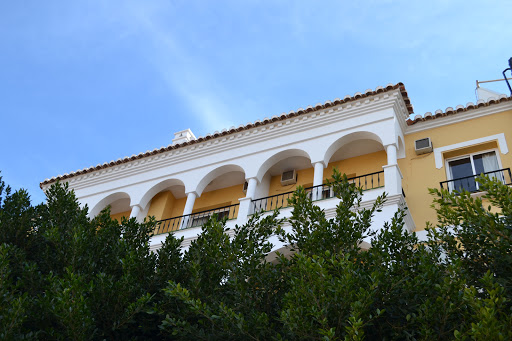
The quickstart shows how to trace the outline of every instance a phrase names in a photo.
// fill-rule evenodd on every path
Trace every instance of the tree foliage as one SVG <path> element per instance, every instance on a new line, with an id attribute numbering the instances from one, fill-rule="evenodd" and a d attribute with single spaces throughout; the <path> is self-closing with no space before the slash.
<path id="1" fill-rule="evenodd" d="M 307 192 L 300 187 L 289 202 L 293 207 L 290 219 L 279 219 L 279 211 L 254 214 L 247 223 L 229 230 L 224 221 L 210 219 L 197 239 L 184 251 L 181 246 L 183 241 L 170 234 L 157 252 L 150 251 L 149 240 L 156 223 L 153 218 L 139 224 L 135 219 L 112 220 L 108 208 L 91 220 L 86 207 L 81 207 L 67 185 L 57 184 L 48 188 L 46 203 L 33 207 L 25 190 L 14 192 L 0 180 L 0 339 L 89 340 L 145 340 L 150 339 L 207 340 L 389 340 L 512 339 L 512 256 L 511 252 L 512 190 L 499 182 L 483 178 L 478 180 L 485 196 L 476 199 L 468 193 L 432 190 L 439 221 L 429 229 L 429 239 L 422 240 L 404 230 L 405 209 L 401 209 L 383 227 L 372 226 L 373 215 L 383 207 L 387 196 L 380 196 L 370 208 L 361 208 L 363 192 L 336 171 L 332 185 L 339 201 L 334 218 L 327 219 L 324 211 L 312 203 Z M 294 252 L 270 257 L 274 241 L 279 240 Z"/>

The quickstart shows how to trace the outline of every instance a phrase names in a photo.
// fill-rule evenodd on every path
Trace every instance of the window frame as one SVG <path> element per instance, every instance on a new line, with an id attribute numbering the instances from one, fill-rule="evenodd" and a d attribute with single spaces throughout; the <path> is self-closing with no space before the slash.
<path id="1" fill-rule="evenodd" d="M 477 176 L 475 169 L 474 161 L 473 157 L 477 155 L 488 153 L 494 151 L 498 164 L 498 170 L 503 169 L 500 156 L 499 149 L 497 148 L 493 148 L 491 149 L 487 149 L 480 151 L 471 153 L 467 153 L 462 155 L 446 159 L 444 164 L 445 166 L 446 179 L 449 181 L 459 179 L 457 178 L 453 179 L 451 175 L 450 162 L 462 159 L 469 157 L 473 174 L 473 176 Z M 452 182 L 448 182 L 448 188 L 451 193 L 454 190 Z M 476 187 L 478 191 L 478 183 L 476 183 Z"/>

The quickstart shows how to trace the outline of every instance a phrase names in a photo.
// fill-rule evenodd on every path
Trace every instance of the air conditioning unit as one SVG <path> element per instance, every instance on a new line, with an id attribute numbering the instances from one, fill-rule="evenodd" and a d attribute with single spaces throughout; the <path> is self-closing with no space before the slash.
<path id="1" fill-rule="evenodd" d="M 432 152 L 433 150 L 432 143 L 430 138 L 423 138 L 425 139 L 420 139 L 415 141 L 415 151 L 417 155 L 419 155 Z"/>
<path id="2" fill-rule="evenodd" d="M 291 171 L 286 171 L 281 174 L 281 185 L 285 186 L 286 185 L 295 184 L 297 181 L 297 175 L 295 170 L 289 170 Z"/>
<path id="3" fill-rule="evenodd" d="M 243 188 L 243 192 L 246 193 L 248 188 L 248 182 L 246 182 L 248 181 L 244 182 Z"/>

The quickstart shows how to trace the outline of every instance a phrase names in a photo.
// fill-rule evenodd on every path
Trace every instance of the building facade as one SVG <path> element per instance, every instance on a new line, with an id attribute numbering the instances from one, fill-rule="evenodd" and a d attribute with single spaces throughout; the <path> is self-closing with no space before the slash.
<path id="1" fill-rule="evenodd" d="M 444 187 L 450 190 L 464 188 L 478 194 L 478 184 L 473 180 L 477 174 L 486 173 L 510 185 L 512 158 L 507 142 L 512 140 L 512 98 L 503 95 L 428 114 L 410 119 L 413 110 L 404 85 L 399 83 L 320 104 L 196 138 L 190 130 L 178 131 L 170 146 L 45 180 L 40 184 L 43 190 L 57 180 L 68 183 L 83 206 L 87 203 L 92 217 L 110 204 L 113 218 L 128 216 L 142 220 L 148 216 L 155 216 L 160 222 L 150 242 L 155 250 L 170 232 L 185 237 L 184 249 L 200 234 L 202 224 L 214 213 L 227 220 L 227 225 L 243 224 L 254 211 L 269 211 L 281 206 L 281 216 L 290 216 L 291 210 L 286 200 L 298 185 L 304 186 L 329 219 L 334 216 L 338 200 L 324 181 L 330 178 L 335 167 L 364 189 L 362 207 L 369 207 L 383 191 L 389 194 L 382 211 L 376 214 L 371 228 L 380 229 L 399 207 L 407 207 L 405 229 L 422 234 L 428 221 L 435 222 L 436 218 L 428 188 Z M 276 239 L 276 249 L 283 247 Z"/>

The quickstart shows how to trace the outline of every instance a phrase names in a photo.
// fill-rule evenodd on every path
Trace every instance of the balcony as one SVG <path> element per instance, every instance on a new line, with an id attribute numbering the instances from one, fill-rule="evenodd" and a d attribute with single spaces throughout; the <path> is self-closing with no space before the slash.
<path id="1" fill-rule="evenodd" d="M 217 214 L 218 219 L 224 219 L 233 220 L 238 218 L 239 203 L 231 205 L 194 213 L 187 215 L 174 217 L 158 221 L 154 235 L 158 235 L 185 229 L 201 226 L 206 223 L 209 218 L 215 214 Z M 285 208 L 289 207 L 288 199 L 292 197 L 294 190 L 276 195 L 256 199 L 251 202 L 251 212 L 271 211 L 277 208 Z M 361 188 L 365 191 L 382 188 L 384 187 L 384 170 L 355 177 L 349 178 L 348 181 Z M 312 200 L 317 201 L 336 197 L 333 188 L 333 187 L 326 184 L 305 188 Z"/>
<path id="2" fill-rule="evenodd" d="M 206 223 L 211 216 L 216 215 L 218 219 L 222 219 L 227 218 L 228 220 L 237 219 L 239 204 L 235 204 L 214 209 L 202 211 L 187 215 L 175 217 L 158 221 L 157 224 L 157 228 L 154 234 L 155 235 L 172 232 L 178 230 L 201 226 Z"/>
<path id="3" fill-rule="evenodd" d="M 459 191 L 465 190 L 472 193 L 480 192 L 479 185 L 476 179 L 478 176 L 483 175 L 496 179 L 507 185 L 512 185 L 512 177 L 510 168 L 505 168 L 497 170 L 483 173 L 479 175 L 473 175 L 440 182 L 441 189 L 448 189 L 450 192 L 455 191 Z"/>
<path id="4" fill-rule="evenodd" d="M 292 191 L 262 198 L 256 199 L 252 201 L 252 212 L 269 211 L 279 208 L 285 208 L 289 206 L 288 199 L 291 198 L 294 192 Z M 348 181 L 363 189 L 363 191 L 384 187 L 384 172 L 382 171 L 372 173 L 350 178 L 349 177 Z M 308 192 L 310 197 L 314 201 L 336 197 L 332 187 L 326 184 L 322 184 L 322 185 L 304 188 Z"/>

